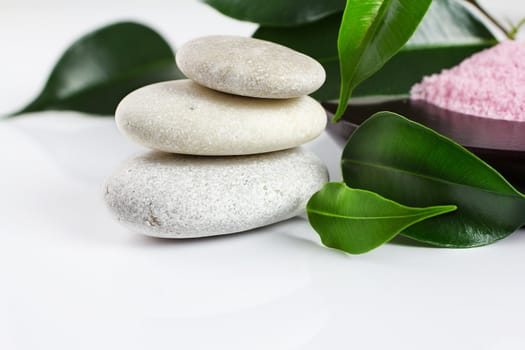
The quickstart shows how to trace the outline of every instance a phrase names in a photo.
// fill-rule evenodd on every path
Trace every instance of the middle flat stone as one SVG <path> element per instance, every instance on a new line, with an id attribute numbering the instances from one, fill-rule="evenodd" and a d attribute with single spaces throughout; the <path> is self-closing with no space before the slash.
<path id="1" fill-rule="evenodd" d="M 322 106 L 315 100 L 307 96 L 291 99 L 275 100 L 244 97 L 218 92 L 199 85 L 189 80 L 178 80 L 148 85 L 132 92 L 121 101 L 116 112 L 116 122 L 122 132 L 136 142 L 150 148 L 171 153 L 220 156 L 229 155 L 239 155 L 263 153 L 296 147 L 317 137 L 326 126 L 326 113 Z"/>

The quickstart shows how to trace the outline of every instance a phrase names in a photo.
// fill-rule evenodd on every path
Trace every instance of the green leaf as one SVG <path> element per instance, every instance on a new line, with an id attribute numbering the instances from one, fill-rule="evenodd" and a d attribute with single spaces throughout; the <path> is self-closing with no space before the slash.
<path id="1" fill-rule="evenodd" d="M 75 110 L 83 112 L 104 115 L 113 115 L 117 105 L 122 98 L 130 92 L 139 87 L 159 81 L 182 78 L 182 74 L 177 69 L 173 52 L 170 47 L 161 36 L 151 29 L 140 24 L 128 22 L 121 22 L 104 27 L 81 38 L 66 50 L 53 69 L 43 90 L 37 98 L 27 106 L 11 116 L 34 111 L 51 110 Z"/>
<path id="2" fill-rule="evenodd" d="M 407 97 L 412 86 L 420 81 L 423 76 L 439 73 L 443 69 L 453 67 L 466 58 L 477 52 L 492 46 L 498 42 L 486 26 L 465 7 L 463 2 L 452 0 L 434 0 L 427 13 L 415 33 L 401 51 L 385 64 L 383 68 L 359 85 L 352 94 L 356 97 L 377 95 L 400 96 Z"/>
<path id="3" fill-rule="evenodd" d="M 412 225 L 432 217 L 450 212 L 457 209 L 455 205 L 443 206 L 436 206 L 425 208 L 413 208 L 402 205 L 371 192 L 363 190 L 349 188 L 344 183 L 328 183 L 308 201 L 307 212 L 310 223 L 320 236 L 322 241 L 326 246 L 339 249 L 352 254 L 359 254 L 367 252 L 389 241 L 400 232 Z"/>
<path id="4" fill-rule="evenodd" d="M 489 244 L 505 237 L 515 231 L 525 223 L 525 198 L 495 170 L 480 159 L 456 143 L 430 129 L 391 112 L 380 112 L 371 117 L 360 126 L 350 138 L 343 152 L 342 163 L 344 181 L 347 185 L 372 191 L 405 205 L 423 207 L 444 203 L 452 203 L 458 206 L 458 210 L 450 215 L 433 218 L 417 224 L 403 231 L 403 235 L 424 242 L 439 246 L 450 247 L 471 247 Z"/>
<path id="5" fill-rule="evenodd" d="M 278 43 L 291 48 L 308 55 L 314 58 L 322 64 L 326 72 L 326 80 L 323 86 L 319 90 L 312 94 L 313 97 L 320 101 L 336 100 L 339 94 L 340 81 L 339 60 L 337 52 L 337 38 L 339 27 L 342 17 L 342 13 L 337 13 L 312 23 L 291 28 L 277 28 L 262 26 L 253 34 L 253 37 Z"/>
<path id="6" fill-rule="evenodd" d="M 377 72 L 357 86 L 351 96 L 357 97 L 372 96 L 407 96 L 412 86 L 424 76 L 439 72 L 443 69 L 452 67 L 476 52 L 494 45 L 497 41 L 483 23 L 469 12 L 462 2 L 451 0 L 434 0 L 427 13 L 415 33 L 402 50 L 391 59 Z M 337 39 L 342 13 L 338 13 L 318 21 L 293 28 L 277 28 L 262 26 L 254 33 L 254 37 L 279 43 L 316 58 L 324 66 L 327 76 L 325 84 L 312 96 L 321 101 L 335 100 L 339 97 L 340 81 L 340 72 L 337 48 Z"/>
<path id="7" fill-rule="evenodd" d="M 433 0 L 347 0 L 347 2 L 338 37 L 338 46 L 341 74 L 341 87 L 338 108 L 332 121 L 337 121 L 343 115 L 350 97 L 355 87 L 376 72 L 403 47 L 413 34 Z"/>
<path id="8" fill-rule="evenodd" d="M 240 20 L 253 22 L 268 26 L 293 26 L 310 22 L 323 18 L 331 14 L 342 11 L 345 6 L 345 0 L 252 0 L 202 0 L 222 13 L 226 15 Z"/>

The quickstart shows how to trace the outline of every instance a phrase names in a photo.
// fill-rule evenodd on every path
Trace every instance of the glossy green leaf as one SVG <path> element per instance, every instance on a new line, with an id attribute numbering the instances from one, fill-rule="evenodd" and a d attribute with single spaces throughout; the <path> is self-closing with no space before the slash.
<path id="1" fill-rule="evenodd" d="M 337 121 L 343 115 L 350 97 L 355 87 L 376 72 L 405 45 L 415 31 L 433 0 L 347 0 L 346 6 L 340 28 L 338 39 L 338 46 L 341 74 L 341 85 L 338 108 L 332 120 Z"/>
<path id="2" fill-rule="evenodd" d="M 353 92 L 353 96 L 387 95 L 392 96 L 407 96 L 412 86 L 420 81 L 423 76 L 438 73 L 443 69 L 453 67 L 466 58 L 479 51 L 492 46 L 498 42 L 486 26 L 467 9 L 462 2 L 455 0 L 434 0 L 419 27 L 401 51 L 385 64 L 383 68 L 359 85 Z"/>
<path id="3" fill-rule="evenodd" d="M 253 22 L 268 26 L 293 26 L 310 22 L 323 18 L 331 14 L 342 11 L 345 6 L 345 0 L 245 0 L 202 0 L 225 15 L 241 20 Z"/>
<path id="4" fill-rule="evenodd" d="M 113 115 L 118 102 L 127 94 L 136 88 L 155 82 L 181 78 L 182 74 L 177 70 L 173 51 L 161 36 L 151 29 L 140 24 L 128 22 L 123 22 L 104 27 L 81 38 L 66 50 L 53 69 L 43 90 L 35 100 L 14 115 L 35 111 L 50 110 L 75 110 L 83 112 L 104 115 Z"/>
<path id="5" fill-rule="evenodd" d="M 307 207 L 308 218 L 310 223 L 320 236 L 322 241 L 326 246 L 342 250 L 352 254 L 359 254 L 367 252 L 383 244 L 408 227 L 429 218 L 456 210 L 456 206 L 435 206 L 427 208 L 413 208 L 402 205 L 371 192 L 363 190 L 349 188 L 344 183 L 328 183 L 309 200 Z"/>
<path id="6" fill-rule="evenodd" d="M 416 32 L 400 52 L 391 59 L 377 72 L 357 86 L 353 92 L 353 97 L 376 96 L 407 96 L 412 86 L 424 76 L 439 72 L 443 69 L 452 67 L 471 55 L 496 43 L 496 39 L 488 30 L 485 25 L 469 12 L 462 3 L 455 0 L 434 0 L 432 4 Z M 337 37 L 342 13 L 337 13 L 314 23 L 292 28 L 275 28 L 262 26 L 254 33 L 255 37 L 279 43 L 314 57 L 323 65 L 327 73 L 327 79 L 322 88 L 311 96 L 321 101 L 335 100 L 339 97 L 340 79 L 339 59 L 337 49 Z"/>
<path id="7" fill-rule="evenodd" d="M 391 112 L 380 112 L 365 121 L 351 136 L 343 152 L 342 163 L 344 181 L 348 186 L 372 191 L 405 205 L 423 207 L 445 203 L 452 203 L 458 206 L 458 210 L 450 215 L 429 219 L 403 230 L 403 235 L 430 244 L 447 247 L 473 247 L 492 243 L 509 235 L 525 223 L 525 198 L 494 169 L 458 144 L 428 128 Z"/>

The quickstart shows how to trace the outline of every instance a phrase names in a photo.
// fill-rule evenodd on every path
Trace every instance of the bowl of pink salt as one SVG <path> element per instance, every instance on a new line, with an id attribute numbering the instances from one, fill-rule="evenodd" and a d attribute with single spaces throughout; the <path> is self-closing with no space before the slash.
<path id="1" fill-rule="evenodd" d="M 328 130 L 337 140 L 344 142 L 358 125 L 376 112 L 385 110 L 398 113 L 429 127 L 465 146 L 498 170 L 521 189 L 525 189 L 525 41 L 507 41 L 475 54 L 454 67 L 424 78 L 411 89 L 410 98 L 374 104 L 350 105 L 345 115 L 340 123 L 328 125 Z M 331 111 L 334 106 L 327 104 L 326 108 Z"/>

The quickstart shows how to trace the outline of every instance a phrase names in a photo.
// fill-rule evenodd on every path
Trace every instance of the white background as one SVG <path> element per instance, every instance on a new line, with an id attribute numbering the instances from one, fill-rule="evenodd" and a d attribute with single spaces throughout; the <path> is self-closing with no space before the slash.
<path id="1" fill-rule="evenodd" d="M 521 231 L 493 245 L 476 249 L 458 250 L 427 248 L 398 239 L 364 256 L 350 256 L 322 247 L 315 232 L 301 218 L 244 234 L 190 241 L 156 240 L 128 232 L 110 217 L 102 200 L 101 183 L 119 163 L 141 149 L 118 134 L 112 120 L 65 112 L 46 112 L 0 122 L 0 349 L 317 349 L 344 348 L 367 349 L 525 349 L 523 322 L 525 311 L 525 231 Z M 197 36 L 209 34 L 250 35 L 256 26 L 228 19 L 197 1 L 184 0 L 114 1 L 0 1 L 0 115 L 17 109 L 37 93 L 56 59 L 72 40 L 96 27 L 118 19 L 136 19 L 156 27 L 175 47 Z M 329 166 L 333 179 L 339 178 L 338 161 L 340 149 L 325 135 L 308 146 L 320 155 Z M 525 13 L 522 0 L 483 1 L 500 15 L 516 20 Z"/>

